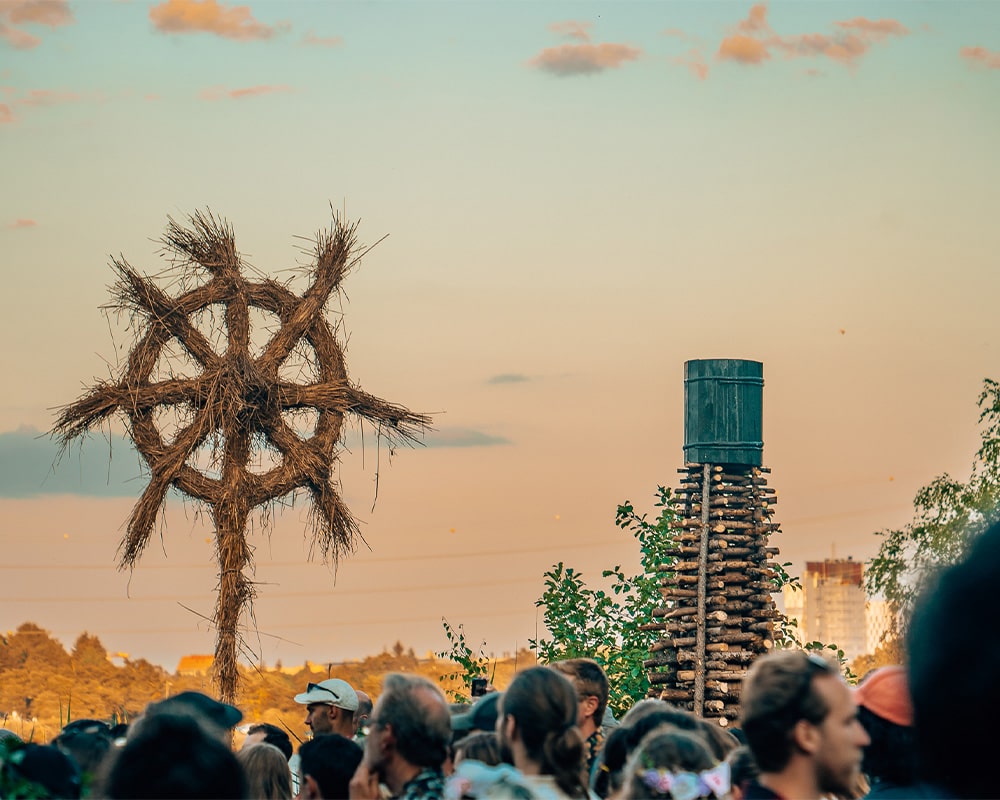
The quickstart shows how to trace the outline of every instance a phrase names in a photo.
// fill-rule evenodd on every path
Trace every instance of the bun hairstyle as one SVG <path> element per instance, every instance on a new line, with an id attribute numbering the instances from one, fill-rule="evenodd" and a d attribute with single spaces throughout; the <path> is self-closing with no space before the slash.
<path id="1" fill-rule="evenodd" d="M 500 701 L 500 715 L 514 717 L 518 735 L 530 759 L 540 765 L 542 774 L 552 776 L 561 790 L 571 797 L 588 798 L 587 783 L 584 777 L 584 742 L 577 725 L 578 707 L 577 694 L 571 682 L 556 670 L 545 667 L 532 667 L 517 674 Z"/>

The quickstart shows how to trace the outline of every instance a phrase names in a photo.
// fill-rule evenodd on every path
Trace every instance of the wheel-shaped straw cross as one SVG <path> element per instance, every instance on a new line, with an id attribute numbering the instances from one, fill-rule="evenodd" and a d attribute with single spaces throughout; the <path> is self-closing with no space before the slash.
<path id="1" fill-rule="evenodd" d="M 249 282 L 244 278 L 231 227 L 207 213 L 195 213 L 188 229 L 171 220 L 161 243 L 180 260 L 185 277 L 208 277 L 207 281 L 172 297 L 150 278 L 140 275 L 122 259 L 111 260 L 119 276 L 114 306 L 134 312 L 143 320 L 143 329 L 118 380 L 98 383 L 90 392 L 62 411 L 53 429 L 64 445 L 119 411 L 125 415 L 131 437 L 150 470 L 150 482 L 134 508 L 119 550 L 121 569 L 134 567 L 149 540 L 170 486 L 210 507 L 215 527 L 219 581 L 215 621 L 218 632 L 214 667 L 221 697 L 231 702 L 236 696 L 240 616 L 251 606 L 256 591 L 245 570 L 253 563 L 246 532 L 251 511 L 305 488 L 313 502 L 313 543 L 332 561 L 351 551 L 361 533 L 331 479 L 345 414 L 352 413 L 375 424 L 390 442 L 412 442 L 431 419 L 365 393 L 349 382 L 342 350 L 325 314 L 326 303 L 357 258 L 352 258 L 357 225 L 346 225 L 335 218 L 332 228 L 317 235 L 311 286 L 299 297 L 277 281 Z M 198 375 L 154 378 L 164 348 L 175 339 L 198 367 Z M 224 306 L 226 348 L 219 354 L 191 319 L 211 306 Z M 315 381 L 305 384 L 281 378 L 281 367 L 303 341 L 312 347 Z M 251 307 L 276 315 L 281 325 L 259 354 L 251 354 Z M 157 424 L 158 411 L 187 408 L 190 415 L 168 442 Z M 210 439 L 217 444 L 218 477 L 210 477 L 192 461 Z M 302 437 L 284 416 L 304 409 L 316 414 L 315 432 Z M 281 459 L 263 474 L 248 468 L 265 447 Z"/>

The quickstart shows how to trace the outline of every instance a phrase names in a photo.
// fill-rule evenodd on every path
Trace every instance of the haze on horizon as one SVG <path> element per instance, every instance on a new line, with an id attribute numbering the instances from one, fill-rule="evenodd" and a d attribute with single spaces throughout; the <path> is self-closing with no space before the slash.
<path id="1" fill-rule="evenodd" d="M 779 493 L 777 547 L 799 573 L 807 559 L 874 556 L 878 530 L 907 523 L 916 490 L 944 471 L 964 479 L 978 444 L 976 402 L 983 378 L 996 376 L 1000 188 L 1000 5 L 974 2 L 364 3 L 161 1 L 33 4 L 16 0 L 0 5 L 0 258 L 7 301 L 0 325 L 5 348 L 0 395 L 0 632 L 33 620 L 68 644 L 86 629 L 107 647 L 173 668 L 182 654 L 212 652 L 214 635 L 198 615 L 211 616 L 216 579 L 210 526 L 193 506 L 169 500 L 164 530 L 132 575 L 115 571 L 116 547 L 143 479 L 117 428 L 54 464 L 50 430 L 56 410 L 114 371 L 130 345 L 124 319 L 104 318 L 111 253 L 150 275 L 164 269 L 156 242 L 168 221 L 207 208 L 229 220 L 248 264 L 282 280 L 304 260 L 302 239 L 328 224 L 332 208 L 361 221 L 360 239 L 376 246 L 345 281 L 346 297 L 329 312 L 342 317 L 350 376 L 367 391 L 434 416 L 435 429 L 422 448 L 380 454 L 354 431 L 341 471 L 344 494 L 369 543 L 336 569 L 307 561 L 303 503 L 282 511 L 269 535 L 255 529 L 258 594 L 254 654 L 270 664 L 361 658 L 399 640 L 419 653 L 446 648 L 441 616 L 496 653 L 516 650 L 537 634 L 544 571 L 561 559 L 594 580 L 610 565 L 638 569 L 637 547 L 614 523 L 615 506 L 626 500 L 651 513 L 656 485 L 675 486 L 683 457 L 683 363 L 692 358 L 748 358 L 764 362 L 764 462 Z"/>

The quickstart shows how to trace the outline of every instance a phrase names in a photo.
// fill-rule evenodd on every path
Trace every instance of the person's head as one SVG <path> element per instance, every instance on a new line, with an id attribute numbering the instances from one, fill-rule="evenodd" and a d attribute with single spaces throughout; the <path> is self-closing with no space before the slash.
<path id="1" fill-rule="evenodd" d="M 98 772 L 111 747 L 112 740 L 108 726 L 102 724 L 103 728 L 90 729 L 82 727 L 76 728 L 65 728 L 51 743 L 64 753 L 71 757 L 79 769 L 85 788 Z"/>
<path id="2" fill-rule="evenodd" d="M 859 718 L 871 741 L 864 751 L 862 770 L 870 781 L 880 780 L 903 786 L 915 784 L 917 780 L 916 744 L 912 710 L 905 670 L 902 666 L 886 666 L 875 670 L 868 674 L 855 690 L 855 700 L 859 708 Z"/>
<path id="3" fill-rule="evenodd" d="M 810 770 L 816 786 L 823 793 L 847 793 L 853 790 L 859 773 L 862 751 L 869 739 L 857 719 L 857 708 L 851 693 L 834 666 L 819 655 L 797 650 L 774 651 L 757 659 L 751 667 L 744 682 L 741 697 L 741 725 L 748 744 L 762 773 L 782 773 L 794 761 L 797 766 L 803 759 L 811 764 Z"/>
<path id="4" fill-rule="evenodd" d="M 453 709 L 452 728 L 456 738 L 476 732 L 495 732 L 499 701 L 502 693 L 494 691 L 486 694 L 479 698 L 472 705 L 462 704 Z"/>
<path id="5" fill-rule="evenodd" d="M 243 769 L 247 784 L 248 797 L 258 800 L 289 800 L 292 796 L 291 775 L 286 757 L 282 751 L 275 746 L 264 742 L 259 742 L 249 747 L 245 747 L 237 754 L 237 758 Z"/>
<path id="6" fill-rule="evenodd" d="M 306 800 L 348 798 L 350 780 L 363 759 L 364 751 L 360 745 L 345 737 L 334 734 L 304 742 L 299 749 L 300 797 Z"/>
<path id="7" fill-rule="evenodd" d="M 529 762 L 543 774 L 552 775 L 564 793 L 576 797 L 586 797 L 586 782 L 583 777 L 584 742 L 577 724 L 578 705 L 576 692 L 571 682 L 558 671 L 545 667 L 532 667 L 517 674 L 501 698 L 497 727 L 503 757 L 524 771 L 522 760 Z"/>
<path id="8" fill-rule="evenodd" d="M 358 707 L 354 712 L 353 717 L 353 721 L 355 732 L 355 736 L 359 735 L 367 724 L 370 715 L 373 709 L 373 703 L 369 695 L 362 691 L 357 691 Z"/>
<path id="9" fill-rule="evenodd" d="M 296 703 L 306 706 L 305 726 L 309 727 L 314 737 L 334 733 L 350 738 L 355 734 L 354 715 L 359 706 L 359 698 L 353 687 L 342 679 L 329 679 L 318 683 L 308 683 L 306 692 L 297 694 L 294 699 Z"/>
<path id="10" fill-rule="evenodd" d="M 669 725 L 665 725 L 655 729 L 645 736 L 628 760 L 622 797 L 629 800 L 641 798 L 674 798 L 682 795 L 681 785 L 689 786 L 687 798 L 711 797 L 715 795 L 721 797 L 729 791 L 728 765 L 716 775 L 710 772 L 716 763 L 701 737 Z"/>
<path id="11" fill-rule="evenodd" d="M 104 783 L 102 796 L 112 800 L 127 800 L 131 798 L 212 798 L 237 800 L 246 796 L 246 786 L 242 768 L 230 749 L 214 736 L 192 715 L 157 713 L 143 717 L 142 724 L 133 726 L 126 743 L 116 754 Z"/>
<path id="12" fill-rule="evenodd" d="M 65 800 L 74 800 L 81 797 L 82 782 L 79 770 L 72 758 L 53 745 L 42 745 L 11 740 L 7 747 L 0 749 L 0 796 L 12 798 L 25 797 L 53 797 Z"/>
<path id="13" fill-rule="evenodd" d="M 624 783 L 626 766 L 629 758 L 637 749 L 642 741 L 653 731 L 669 726 L 703 738 L 703 745 L 708 749 L 709 743 L 700 719 L 691 712 L 677 708 L 659 700 L 642 701 L 634 706 L 626 715 L 621 724 L 606 739 L 600 757 L 600 767 L 593 775 L 592 790 L 601 797 L 607 797 L 618 792 Z"/>
<path id="14" fill-rule="evenodd" d="M 251 726 L 248 730 L 242 746 L 245 749 L 259 743 L 266 743 L 277 747 L 288 761 L 293 753 L 293 746 L 287 733 L 282 729 L 274 725 L 266 723 L 259 723 Z"/>
<path id="15" fill-rule="evenodd" d="M 454 762 L 456 767 L 465 759 L 477 761 L 493 766 L 503 763 L 500 750 L 500 744 L 496 732 L 479 731 L 463 738 L 455 745 Z"/>
<path id="16" fill-rule="evenodd" d="M 586 658 L 576 658 L 552 662 L 549 666 L 569 678 L 576 691 L 578 699 L 578 714 L 577 723 L 586 736 L 601 726 L 609 698 L 609 681 L 605 672 L 596 661 Z"/>
<path id="17" fill-rule="evenodd" d="M 729 753 L 726 759 L 730 766 L 730 772 L 731 792 L 734 800 L 742 800 L 744 793 L 744 788 L 747 783 L 756 779 L 760 772 L 752 753 L 747 745 L 740 745 Z"/>
<path id="18" fill-rule="evenodd" d="M 148 705 L 142 716 L 133 727 L 137 729 L 144 725 L 146 719 L 162 714 L 177 716 L 187 716 L 197 720 L 208 731 L 227 744 L 230 743 L 232 728 L 242 720 L 242 713 L 234 706 L 219 701 L 203 693 L 195 691 L 185 691 Z"/>
<path id="19" fill-rule="evenodd" d="M 440 769 L 447 758 L 452 733 L 450 712 L 444 696 L 435 684 L 422 676 L 398 673 L 391 673 L 384 678 L 383 688 L 370 716 L 365 751 L 366 762 L 370 770 L 381 773 L 389 762 L 397 758 L 410 765 L 422 768 Z"/>
<path id="20" fill-rule="evenodd" d="M 918 601 L 907 636 L 909 688 L 913 706 L 920 773 L 924 779 L 960 797 L 985 797 L 996 793 L 996 781 L 989 767 L 997 750 L 991 736 L 966 735 L 985 728 L 1000 712 L 1000 640 L 991 634 L 997 600 L 997 577 L 1000 573 L 1000 522 L 978 537 L 963 560 L 943 572 Z"/>

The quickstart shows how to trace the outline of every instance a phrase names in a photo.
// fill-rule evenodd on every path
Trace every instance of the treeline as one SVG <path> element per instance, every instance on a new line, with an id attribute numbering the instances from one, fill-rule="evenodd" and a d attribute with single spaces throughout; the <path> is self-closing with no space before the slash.
<path id="1" fill-rule="evenodd" d="M 0 724 L 25 738 L 33 735 L 35 741 L 49 741 L 69 719 L 91 718 L 124 721 L 134 718 L 152 701 L 187 689 L 214 694 L 210 676 L 172 673 L 143 659 L 123 659 L 121 666 L 112 662 L 98 637 L 83 632 L 69 652 L 45 630 L 28 621 L 0 640 Z M 296 671 L 255 667 L 244 667 L 238 704 L 248 722 L 269 722 L 286 728 L 298 738 L 305 739 L 304 711 L 293 699 L 294 695 L 305 690 L 306 684 L 332 676 L 342 678 L 374 698 L 378 695 L 383 677 L 387 672 L 409 672 L 425 675 L 446 689 L 462 688 L 443 678 L 456 670 L 450 661 L 419 658 L 399 642 L 390 650 L 355 662 L 333 665 L 329 676 L 327 667 L 304 665 Z M 533 653 L 522 651 L 514 658 L 500 661 L 491 666 L 493 680 L 498 687 L 507 686 L 515 670 L 535 664 Z"/>

